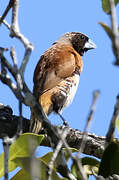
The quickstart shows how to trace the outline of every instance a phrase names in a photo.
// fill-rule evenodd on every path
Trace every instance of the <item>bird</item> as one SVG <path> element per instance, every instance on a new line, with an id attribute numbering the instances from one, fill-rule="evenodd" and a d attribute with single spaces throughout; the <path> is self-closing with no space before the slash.
<path id="1" fill-rule="evenodd" d="M 89 37 L 82 33 L 78 32 L 68 32 L 63 35 L 57 40 L 55 41 L 49 49 L 45 51 L 43 55 L 41 55 L 40 59 L 38 62 L 34 71 L 33 82 L 34 83 L 33 90 L 33 94 L 35 97 L 37 102 L 40 103 L 46 115 L 49 116 L 53 111 L 56 115 L 57 114 L 61 115 L 62 111 L 71 104 L 73 100 L 77 90 L 80 78 L 80 75 L 83 69 L 83 64 L 82 55 L 89 50 L 96 48 L 95 44 Z M 39 119 L 35 117 L 35 113 L 31 107 L 31 113 L 30 130 L 35 133 L 39 132 L 42 126 L 42 124 Z"/>

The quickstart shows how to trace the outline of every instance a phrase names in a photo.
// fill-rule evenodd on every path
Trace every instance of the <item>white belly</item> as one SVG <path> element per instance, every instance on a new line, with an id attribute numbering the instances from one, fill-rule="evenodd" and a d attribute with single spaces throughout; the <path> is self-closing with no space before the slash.
<path id="1" fill-rule="evenodd" d="M 78 87 L 79 81 L 80 78 L 78 74 L 76 74 L 71 78 L 73 79 L 69 78 L 66 78 L 66 84 L 65 82 L 66 85 L 60 88 L 61 92 L 65 97 L 66 95 L 66 100 L 60 112 L 61 113 L 63 109 L 70 105 L 72 102 L 76 93 Z"/>

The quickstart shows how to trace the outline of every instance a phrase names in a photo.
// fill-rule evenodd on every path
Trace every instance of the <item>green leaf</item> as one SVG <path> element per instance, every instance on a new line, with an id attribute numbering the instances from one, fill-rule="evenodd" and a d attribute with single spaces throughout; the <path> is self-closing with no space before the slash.
<path id="1" fill-rule="evenodd" d="M 119 134 L 119 115 L 116 119 L 116 127 Z"/>
<path id="2" fill-rule="evenodd" d="M 30 180 L 30 174 L 29 173 L 22 169 L 21 169 L 16 175 L 11 178 L 11 180 Z"/>
<path id="3" fill-rule="evenodd" d="M 102 7 L 104 12 L 108 14 L 110 14 L 110 11 L 109 0 L 102 0 Z M 119 0 L 115 0 L 115 7 L 119 2 Z"/>
<path id="4" fill-rule="evenodd" d="M 30 177 L 31 169 L 32 167 L 33 171 L 33 172 L 35 176 L 35 178 L 39 178 L 38 177 L 43 180 L 46 180 L 47 178 L 47 172 L 46 167 L 41 161 L 34 157 L 33 158 L 33 162 L 31 162 L 31 158 L 29 157 L 21 157 L 14 159 L 14 162 L 19 166 L 25 171 L 27 172 L 27 175 L 28 173 Z M 33 167 L 32 165 L 31 163 L 33 163 Z"/>
<path id="5" fill-rule="evenodd" d="M 70 155 L 67 150 L 67 148 L 63 148 L 66 161 L 68 161 L 70 157 Z M 69 148 L 69 149 L 72 153 L 77 152 L 79 151 L 75 148 Z"/>
<path id="6" fill-rule="evenodd" d="M 102 7 L 104 12 L 108 14 L 110 13 L 110 9 L 108 0 L 102 0 Z"/>
<path id="7" fill-rule="evenodd" d="M 22 134 L 10 147 L 9 156 L 9 162 L 8 160 L 9 166 L 9 172 L 13 171 L 18 165 L 16 163 L 15 164 L 13 160 L 18 157 L 27 157 L 32 156 L 30 155 L 34 152 L 38 145 L 40 145 L 41 142 L 44 136 L 42 135 L 38 135 L 31 133 L 24 133 L 26 134 Z M 0 156 L 0 176 L 1 178 L 4 174 L 4 154 L 3 152 Z"/>
<path id="8" fill-rule="evenodd" d="M 101 22 L 98 23 L 103 27 L 103 28 L 107 34 L 110 38 L 112 41 L 113 39 L 113 34 L 111 28 L 107 25 Z"/>
<path id="9" fill-rule="evenodd" d="M 15 176 L 17 177 L 17 176 L 21 177 L 20 176 L 24 178 L 25 180 L 25 176 L 30 177 L 31 169 L 32 167 L 34 175 L 35 177 L 33 178 L 38 178 L 42 180 L 44 180 L 48 179 L 48 175 L 47 173 L 48 167 L 45 163 L 44 164 L 42 160 L 39 159 L 41 158 L 35 158 L 34 156 L 33 161 L 34 162 L 31 162 L 31 158 L 30 157 L 26 157 L 24 158 L 21 157 L 14 159 L 14 162 L 19 165 L 22 169 L 19 175 L 19 171 Z M 65 179 L 60 178 L 54 170 L 53 169 L 52 177 L 51 175 L 52 180 L 67 180 Z M 33 167 L 32 165 L 33 163 Z M 18 179 L 20 180 L 20 178 Z"/>
<path id="10" fill-rule="evenodd" d="M 99 169 L 99 173 L 98 174 L 106 178 L 106 177 L 110 176 L 114 174 L 118 174 L 119 176 L 119 145 L 116 141 L 112 141 L 105 150 L 101 161 Z"/>
<path id="11" fill-rule="evenodd" d="M 103 28 L 107 34 L 110 38 L 112 42 L 112 49 L 115 56 L 117 56 L 117 52 L 114 41 L 114 38 L 111 28 L 105 24 L 101 22 L 98 23 L 103 27 Z M 118 60 L 116 60 L 115 65 L 119 65 Z M 118 34 L 119 32 L 119 27 L 118 29 Z"/>
<path id="12" fill-rule="evenodd" d="M 74 176 L 79 180 L 81 180 L 81 176 L 79 172 L 75 163 L 73 162 L 71 167 L 71 171 Z"/>
<path id="13" fill-rule="evenodd" d="M 54 152 L 49 152 L 43 156 L 38 159 L 41 160 L 45 163 L 44 164 L 48 165 L 48 164 L 51 160 L 53 153 Z M 56 167 L 55 164 L 54 167 Z"/>
<path id="14" fill-rule="evenodd" d="M 119 2 L 119 0 L 115 0 L 115 7 Z"/>
<path id="15" fill-rule="evenodd" d="M 49 152 L 43 156 L 38 159 L 41 159 L 47 166 L 50 161 L 52 157 L 53 153 L 54 152 Z M 66 148 L 63 148 L 65 157 L 67 161 L 68 161 L 68 160 L 70 157 L 69 153 L 68 153 Z M 74 148 L 69 148 L 69 149 L 72 153 L 77 152 L 78 152 L 78 150 Z M 53 166 L 56 167 L 56 165 Z"/>
<path id="16" fill-rule="evenodd" d="M 93 158 L 89 157 L 85 157 L 80 159 L 85 172 L 87 175 L 88 176 L 93 174 L 93 171 L 95 171 L 95 173 L 98 173 L 99 163 L 99 161 Z M 76 162 L 73 162 L 72 167 L 72 172 L 76 178 L 81 179 L 81 176 L 79 172 L 75 163 Z"/>
<path id="17" fill-rule="evenodd" d="M 100 162 L 97 160 L 93 158 L 89 157 L 85 157 L 81 159 L 82 164 L 87 175 L 92 175 L 94 170 L 95 173 L 98 173 L 98 170 Z"/>

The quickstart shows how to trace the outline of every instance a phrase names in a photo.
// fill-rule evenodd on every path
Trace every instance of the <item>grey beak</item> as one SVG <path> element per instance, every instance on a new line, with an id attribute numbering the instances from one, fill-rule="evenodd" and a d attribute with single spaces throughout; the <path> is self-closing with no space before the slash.
<path id="1" fill-rule="evenodd" d="M 88 39 L 88 40 L 85 44 L 84 48 L 88 50 L 93 49 L 97 48 L 96 47 L 95 43 L 90 39 Z"/>

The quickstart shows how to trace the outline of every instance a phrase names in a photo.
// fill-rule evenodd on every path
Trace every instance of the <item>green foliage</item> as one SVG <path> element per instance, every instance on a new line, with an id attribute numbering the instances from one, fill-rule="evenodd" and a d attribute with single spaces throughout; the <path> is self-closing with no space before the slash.
<path id="1" fill-rule="evenodd" d="M 37 158 L 33 157 L 33 162 L 31 162 L 31 158 L 29 157 L 24 157 L 26 158 L 19 157 L 21 158 L 16 158 L 14 161 L 16 164 L 22 168 L 12 179 L 13 180 L 19 180 L 23 179 L 25 180 L 29 180 L 31 176 L 30 177 L 31 172 L 31 168 L 32 168 L 34 176 L 34 178 L 39 178 L 40 180 L 44 180 L 48 179 L 48 173 L 47 175 L 48 166 L 39 158 Z M 51 175 L 52 180 L 65 180 L 61 178 L 60 178 L 53 169 L 52 177 Z"/>
<path id="2" fill-rule="evenodd" d="M 110 14 L 110 11 L 109 0 L 102 0 L 102 7 L 104 12 L 108 14 Z M 115 4 L 115 7 L 119 2 L 119 0 L 114 0 Z"/>
<path id="3" fill-rule="evenodd" d="M 66 148 L 62 149 L 64 150 L 64 153 L 66 161 L 68 161 L 70 157 L 70 156 Z M 69 148 L 70 152 L 74 153 L 79 151 L 75 148 Z"/>
<path id="4" fill-rule="evenodd" d="M 100 164 L 99 171 L 99 175 L 100 175 L 106 178 L 107 177 L 114 174 L 118 174 L 119 176 L 119 145 L 116 141 L 112 141 L 105 150 Z"/>
<path id="5" fill-rule="evenodd" d="M 11 180 L 22 180 L 20 179 L 25 180 L 30 180 L 30 174 L 28 173 L 23 169 L 19 171 L 16 175 L 11 178 Z"/>
<path id="6" fill-rule="evenodd" d="M 47 154 L 40 158 L 37 158 L 33 157 L 33 162 L 31 156 L 33 156 L 34 152 L 38 146 L 42 141 L 44 137 L 43 135 L 39 135 L 31 133 L 24 133 L 26 134 L 22 134 L 10 147 L 9 160 L 9 173 L 18 167 L 21 167 L 21 170 L 17 173 L 15 175 L 12 179 L 13 180 L 29 180 L 30 178 L 31 172 L 31 168 L 33 169 L 35 176 L 35 178 L 38 178 L 42 180 L 46 180 L 47 178 L 48 163 L 50 162 L 52 156 L 52 152 L 47 153 Z M 4 154 L 3 152 L 0 156 L 0 176 L 1 178 L 4 174 Z M 61 180 L 66 180 L 66 178 L 61 178 L 57 175 L 55 167 L 54 167 L 52 175 L 52 180 L 56 180 L 54 179 Z M 34 163 L 33 167 L 32 164 L 33 163 Z"/>
<path id="7" fill-rule="evenodd" d="M 93 172 L 98 173 L 99 163 L 99 161 L 93 158 L 89 157 L 83 157 L 85 158 L 81 158 L 81 162 L 83 166 L 84 170 L 87 175 L 87 176 L 92 175 L 93 175 Z M 72 164 L 72 172 L 76 178 L 79 178 L 77 179 L 81 180 L 81 177 L 79 171 L 78 172 L 76 164 L 74 161 Z"/>
<path id="8" fill-rule="evenodd" d="M 99 23 L 105 31 L 110 38 L 112 40 L 113 40 L 113 36 L 112 29 L 107 25 L 101 22 L 99 22 Z"/>
<path id="9" fill-rule="evenodd" d="M 16 173 L 12 179 L 13 180 L 21 180 L 19 179 L 25 180 L 29 180 L 31 176 L 31 167 L 33 170 L 35 178 L 40 178 L 38 179 L 44 180 L 48 178 L 47 172 L 49 163 L 51 160 L 53 153 L 54 152 L 49 152 L 43 156 L 36 159 L 33 155 L 38 145 L 41 143 L 44 137 L 43 135 L 38 135 L 30 133 L 27 133 L 22 135 L 12 144 L 10 148 L 9 165 L 9 172 L 13 170 L 18 167 L 21 167 L 21 170 L 17 173 Z M 110 175 L 115 174 L 119 174 L 119 163 L 118 159 L 119 155 L 119 144 L 114 141 L 109 144 L 109 145 L 104 152 L 102 159 L 101 164 L 96 159 L 89 157 L 87 157 L 81 158 L 81 162 L 83 166 L 84 170 L 87 175 L 88 176 L 93 175 L 94 172 L 104 177 L 108 177 Z M 56 162 L 55 162 L 53 167 L 52 176 L 52 180 L 66 180 L 66 178 L 62 178 L 58 176 L 56 166 Z M 75 163 L 73 161 L 71 168 L 71 170 L 75 177 L 80 180 L 81 178 L 80 174 Z M 3 175 L 4 169 L 4 154 L 3 152 L 0 156 L 0 177 L 4 176 Z M 66 148 L 62 149 L 64 150 L 65 157 L 67 161 L 69 160 L 70 156 Z M 73 153 L 79 151 L 76 149 L 72 148 L 68 149 Z M 31 157 L 33 156 L 33 160 Z"/>
<path id="10" fill-rule="evenodd" d="M 52 157 L 53 153 L 54 152 L 48 152 L 48 153 L 41 157 L 40 158 L 44 163 L 48 165 L 48 164 L 50 161 Z M 64 153 L 66 161 L 68 161 L 70 157 L 69 153 L 68 153 L 66 148 L 63 148 Z M 78 150 L 74 148 L 69 148 L 69 149 L 72 153 L 77 152 L 78 152 Z M 55 166 L 54 165 L 54 167 L 55 167 Z"/>
<path id="11" fill-rule="evenodd" d="M 117 55 L 115 46 L 114 41 L 114 37 L 112 31 L 112 29 L 107 25 L 101 22 L 98 23 L 103 27 L 103 28 L 107 34 L 110 39 L 111 39 L 112 43 L 112 49 L 114 54 L 116 55 L 116 53 Z M 116 65 L 119 65 L 117 62 Z"/>
<path id="12" fill-rule="evenodd" d="M 44 136 L 42 135 L 38 135 L 30 133 L 24 133 L 26 134 L 22 134 L 10 147 L 9 158 L 8 164 L 9 162 L 9 172 L 13 171 L 14 169 L 18 167 L 18 165 L 14 160 L 20 157 L 27 157 L 31 156 L 37 147 L 41 142 Z M 4 174 L 4 154 L 3 152 L 0 156 L 0 176 L 1 178 Z M 29 148 L 30 147 L 32 148 Z"/>

